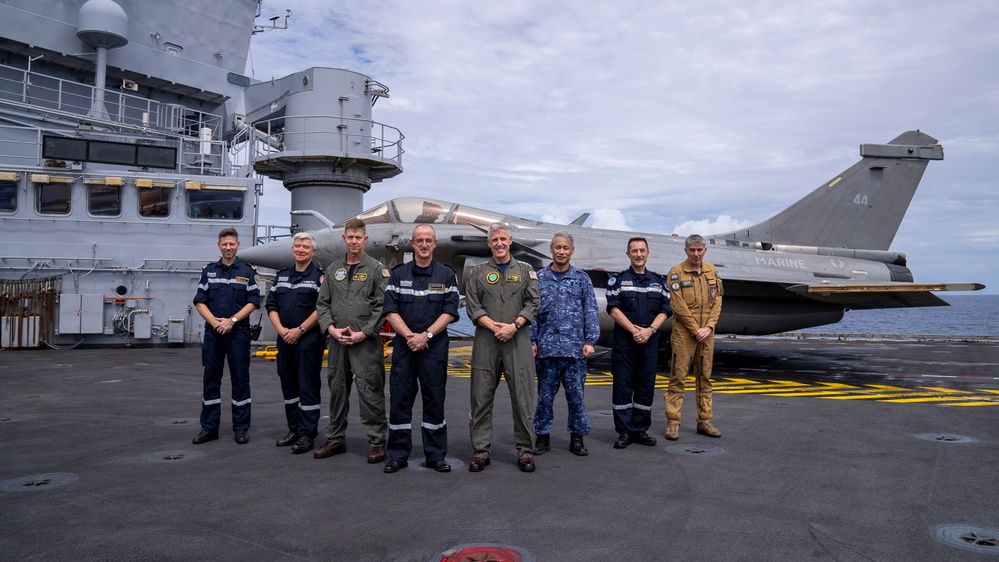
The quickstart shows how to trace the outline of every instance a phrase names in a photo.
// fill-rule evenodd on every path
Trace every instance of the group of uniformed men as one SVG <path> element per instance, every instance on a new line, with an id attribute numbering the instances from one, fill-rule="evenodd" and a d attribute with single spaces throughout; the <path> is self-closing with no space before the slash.
<path id="1" fill-rule="evenodd" d="M 385 462 L 384 473 L 395 473 L 406 467 L 412 450 L 412 409 L 418 391 L 423 402 L 421 428 L 426 468 L 449 473 L 447 425 L 444 415 L 448 348 L 447 325 L 458 320 L 458 285 L 454 269 L 432 257 L 438 241 L 432 225 L 418 224 L 412 234 L 413 259 L 390 270 L 363 252 L 367 234 L 362 220 L 351 219 L 344 226 L 345 256 L 322 271 L 313 262 L 316 246 L 310 233 L 297 233 L 292 240 L 293 266 L 278 272 L 264 303 L 277 335 L 277 363 L 289 432 L 275 443 L 299 455 L 314 449 L 320 415 L 322 355 L 328 344 L 329 422 L 325 429 L 326 442 L 313 452 L 317 460 L 345 452 L 349 392 L 352 384 L 357 388 L 360 418 L 368 437 L 368 463 Z M 569 264 L 575 248 L 571 234 L 556 232 L 550 244 L 552 263 L 538 272 L 509 253 L 513 239 L 506 224 L 492 223 L 486 240 L 493 258 L 473 267 L 465 287 L 467 314 L 475 326 L 471 363 L 470 432 L 474 452 L 468 470 L 479 473 L 489 466 L 494 396 L 501 376 L 506 380 L 512 404 L 518 466 L 523 473 L 536 471 L 534 456 L 550 451 L 554 396 L 564 386 L 568 409 L 569 450 L 580 457 L 589 454 L 582 438 L 591 432 L 584 401 L 586 360 L 594 353 L 600 330 L 597 302 L 589 275 Z M 646 268 L 650 248 L 643 237 L 628 240 L 629 268 L 608 280 L 607 312 L 615 323 L 612 340 L 612 398 L 617 450 L 635 443 L 652 446 L 657 440 L 649 435 L 660 327 L 673 315 L 671 377 L 665 394 L 668 440 L 678 439 L 685 382 L 692 369 L 696 380 L 697 432 L 714 438 L 722 435 L 712 424 L 711 374 L 715 326 L 719 318 L 723 289 L 716 268 L 703 261 L 707 243 L 700 235 L 689 236 L 685 242 L 686 260 L 670 269 L 666 279 Z M 194 302 L 206 325 L 203 347 L 204 383 L 200 432 L 192 441 L 197 445 L 219 438 L 223 360 L 229 360 L 234 438 L 238 444 L 247 444 L 251 404 L 249 380 L 250 313 L 261 305 L 255 269 L 239 260 L 237 231 L 228 227 L 219 233 L 220 260 L 204 267 Z M 380 337 L 383 318 L 394 330 L 388 423 L 385 410 L 384 361 Z"/>

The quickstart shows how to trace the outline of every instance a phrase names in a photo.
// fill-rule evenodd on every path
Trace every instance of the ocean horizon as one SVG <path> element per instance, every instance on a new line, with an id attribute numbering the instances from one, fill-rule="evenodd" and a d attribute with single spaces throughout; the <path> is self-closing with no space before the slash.
<path id="1" fill-rule="evenodd" d="M 840 322 L 798 330 L 792 333 L 815 334 L 920 335 L 949 336 L 982 336 L 999 337 L 999 295 L 962 294 L 958 295 L 939 295 L 951 306 L 865 310 L 848 310 Z M 475 329 L 466 317 L 463 305 L 460 309 L 461 319 L 449 327 L 452 336 L 472 336 Z"/>

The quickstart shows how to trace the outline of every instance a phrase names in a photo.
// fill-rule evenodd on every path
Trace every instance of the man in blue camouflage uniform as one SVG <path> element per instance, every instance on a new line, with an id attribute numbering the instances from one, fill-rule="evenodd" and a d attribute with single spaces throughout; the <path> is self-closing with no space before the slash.
<path id="1" fill-rule="evenodd" d="M 301 232 L 292 237 L 292 252 L 295 265 L 278 272 L 265 302 L 265 308 L 277 334 L 277 368 L 284 400 L 288 433 L 276 442 L 277 447 L 291 446 L 292 454 L 306 453 L 313 448 L 320 416 L 322 359 L 326 341 L 324 334 L 319 331 L 316 304 L 323 277 L 323 271 L 312 262 L 316 249 L 312 234 Z"/>
<path id="2" fill-rule="evenodd" d="M 660 276 L 645 268 L 649 253 L 647 241 L 639 236 L 628 240 L 627 252 L 631 265 L 629 269 L 610 279 L 606 293 L 608 314 L 615 320 L 612 344 L 612 397 L 615 428 L 619 435 L 613 448 L 623 449 L 631 443 L 654 446 L 657 440 L 647 433 L 651 425 L 651 413 L 657 364 L 659 329 L 671 314 L 667 288 Z"/>
<path id="3" fill-rule="evenodd" d="M 599 314 L 591 280 L 586 273 L 570 265 L 570 259 L 575 249 L 572 235 L 558 231 L 551 241 L 550 247 L 553 263 L 538 272 L 538 282 L 540 293 L 540 308 L 534 323 L 530 324 L 531 339 L 537 367 L 538 399 L 534 419 L 536 437 L 535 454 L 539 455 L 550 450 L 550 435 L 553 422 L 553 403 L 561 382 L 564 387 L 568 408 L 567 428 L 570 433 L 570 452 L 580 456 L 589 454 L 582 438 L 591 431 L 584 400 L 584 385 L 586 373 L 586 359 L 595 352 L 594 346 L 599 336 Z"/>
<path id="4" fill-rule="evenodd" d="M 395 332 L 390 375 L 390 406 L 387 454 L 389 459 L 384 468 L 384 473 L 395 473 L 407 466 L 412 447 L 412 411 L 417 391 L 422 393 L 422 420 L 421 427 L 425 466 L 439 472 L 451 472 L 451 467 L 445 459 L 448 450 L 447 425 L 444 416 L 447 377 L 448 339 L 447 325 L 458 320 L 459 296 L 455 271 L 449 266 L 433 259 L 437 241 L 434 229 L 427 223 L 414 228 L 411 241 L 414 256 L 412 261 L 393 267 L 385 290 L 383 312 Z"/>
<path id="5" fill-rule="evenodd" d="M 231 384 L 232 424 L 236 443 L 245 444 L 250 440 L 247 434 L 251 420 L 251 400 L 249 367 L 251 339 L 249 317 L 251 312 L 261 305 L 255 269 L 238 259 L 236 255 L 239 247 L 238 232 L 231 227 L 220 231 L 217 244 L 221 254 L 220 260 L 209 264 L 203 268 L 194 302 L 196 309 L 205 321 L 205 331 L 202 349 L 202 361 L 204 368 L 202 408 L 200 418 L 202 430 L 191 442 L 199 444 L 218 439 L 221 411 L 221 384 L 224 362 L 228 360 Z"/>

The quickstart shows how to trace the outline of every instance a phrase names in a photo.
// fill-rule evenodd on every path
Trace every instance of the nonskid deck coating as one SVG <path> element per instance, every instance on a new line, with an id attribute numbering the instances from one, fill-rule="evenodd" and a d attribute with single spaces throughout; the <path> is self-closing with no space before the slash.
<path id="1" fill-rule="evenodd" d="M 578 458 L 567 451 L 564 398 L 558 397 L 551 452 L 537 458 L 536 474 L 517 471 L 508 396 L 502 384 L 497 395 L 491 467 L 478 475 L 466 471 L 471 452 L 467 429 L 468 379 L 458 376 L 449 378 L 447 408 L 452 474 L 422 470 L 418 436 L 410 467 L 390 476 L 365 461 L 366 449 L 353 398 L 346 455 L 320 460 L 273 446 L 284 433 L 283 407 L 273 361 L 252 360 L 253 422 L 250 445 L 236 446 L 224 415 L 222 440 L 199 446 L 192 445 L 200 404 L 201 356 L 197 348 L 165 349 L 0 352 L 0 483 L 0 552 L 14 559 L 430 560 L 454 545 L 488 543 L 517 546 L 540 560 L 750 560 L 773 559 L 885 560 L 994 559 L 988 546 L 972 551 L 957 549 L 938 540 L 940 526 L 994 529 L 997 523 L 993 490 L 999 488 L 996 410 L 990 407 L 950 408 L 934 402 L 898 404 L 867 400 L 831 400 L 799 394 L 728 393 L 734 385 L 801 384 L 808 388 L 886 385 L 917 391 L 923 385 L 959 393 L 999 390 L 999 345 L 908 344 L 720 339 L 717 350 L 715 420 L 724 437 L 715 440 L 693 433 L 693 397 L 685 402 L 681 439 L 674 443 L 660 438 L 665 425 L 660 391 L 653 405 L 653 434 L 660 437 L 658 446 L 615 450 L 609 384 L 593 384 L 586 389 L 593 430 L 586 440 L 591 455 Z M 600 359 L 593 363 L 594 377 L 605 369 Z"/>

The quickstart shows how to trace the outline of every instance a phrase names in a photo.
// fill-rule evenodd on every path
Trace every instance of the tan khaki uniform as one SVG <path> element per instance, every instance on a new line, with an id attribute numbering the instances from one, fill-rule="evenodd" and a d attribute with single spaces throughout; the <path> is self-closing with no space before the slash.
<path id="1" fill-rule="evenodd" d="M 671 337 L 672 355 L 670 382 L 665 397 L 668 422 L 680 423 L 686 378 L 693 365 L 696 380 L 697 422 L 704 422 L 712 419 L 712 389 L 711 378 L 715 337 L 714 330 L 720 315 L 723 292 L 722 281 L 713 265 L 701 262 L 701 274 L 686 261 L 670 269 L 666 279 L 671 295 L 671 305 L 674 313 Z M 711 327 L 712 334 L 699 343 L 693 334 L 702 327 Z"/>

